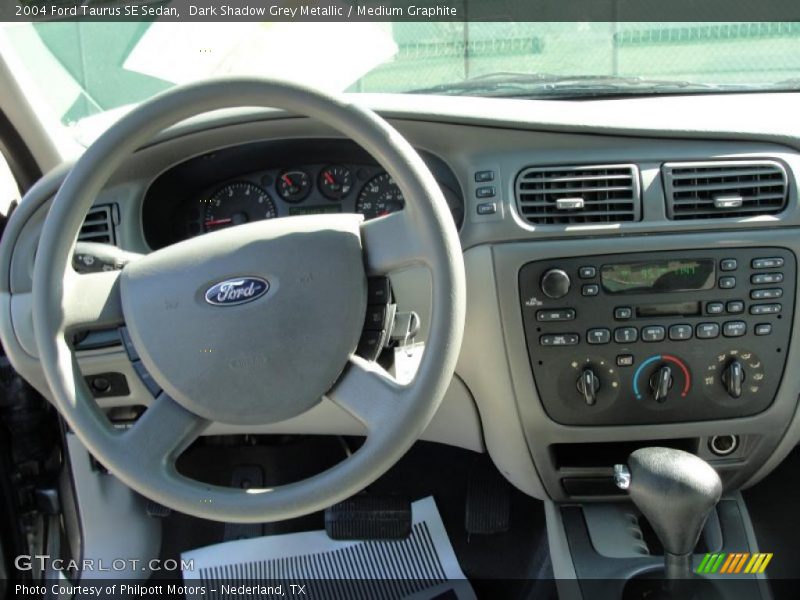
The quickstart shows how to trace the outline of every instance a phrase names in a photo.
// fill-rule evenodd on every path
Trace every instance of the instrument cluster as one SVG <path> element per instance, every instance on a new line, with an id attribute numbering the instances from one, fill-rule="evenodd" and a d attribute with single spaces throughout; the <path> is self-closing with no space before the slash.
<path id="1" fill-rule="evenodd" d="M 388 173 L 376 166 L 333 163 L 294 166 L 251 173 L 205 188 L 187 207 L 185 238 L 253 221 L 299 215 L 351 212 L 362 213 L 366 219 L 378 218 L 403 209 L 406 203 L 403 193 Z M 442 184 L 442 190 L 458 227 L 463 219 L 462 202 L 452 189 Z"/>

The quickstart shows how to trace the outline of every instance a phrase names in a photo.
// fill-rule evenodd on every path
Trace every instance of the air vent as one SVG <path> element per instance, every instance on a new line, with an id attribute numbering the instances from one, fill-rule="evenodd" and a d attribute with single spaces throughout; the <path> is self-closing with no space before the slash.
<path id="1" fill-rule="evenodd" d="M 758 161 L 720 161 L 669 163 L 663 165 L 662 170 L 667 202 L 667 217 L 674 220 L 749 217 L 779 213 L 786 207 L 788 186 L 786 171 L 780 163 L 768 160 Z"/>
<path id="2" fill-rule="evenodd" d="M 529 167 L 520 172 L 515 185 L 517 207 L 522 218 L 531 224 L 569 224 L 612 223 L 636 221 L 640 218 L 640 192 L 638 170 L 635 165 L 603 165 L 589 166 Z"/>
<path id="3" fill-rule="evenodd" d="M 89 211 L 80 230 L 78 240 L 82 241 L 113 244 L 116 245 L 114 226 L 114 215 L 116 207 L 112 204 L 94 205 Z"/>

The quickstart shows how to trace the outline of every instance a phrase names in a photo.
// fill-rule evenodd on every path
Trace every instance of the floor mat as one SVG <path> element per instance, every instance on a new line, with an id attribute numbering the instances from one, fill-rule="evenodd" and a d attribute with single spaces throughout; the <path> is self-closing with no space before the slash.
<path id="1" fill-rule="evenodd" d="M 186 585 L 206 592 L 191 598 L 257 598 L 269 595 L 291 595 L 291 585 L 307 585 L 306 594 L 315 598 L 334 599 L 380 598 L 388 600 L 404 598 L 424 599 L 445 598 L 472 600 L 475 596 L 458 563 L 435 502 L 431 496 L 412 503 L 412 534 L 406 540 L 345 542 L 331 540 L 324 531 L 311 531 L 240 540 L 218 544 L 182 553 L 181 560 L 192 563 L 194 569 L 183 571 Z M 274 585 L 282 585 L 284 589 L 275 591 Z"/>

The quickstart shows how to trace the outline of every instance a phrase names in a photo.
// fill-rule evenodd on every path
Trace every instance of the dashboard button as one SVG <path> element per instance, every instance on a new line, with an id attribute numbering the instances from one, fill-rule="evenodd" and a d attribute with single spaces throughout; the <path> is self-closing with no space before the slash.
<path id="1" fill-rule="evenodd" d="M 680 341 L 691 339 L 693 334 L 693 329 L 691 325 L 687 324 L 679 324 L 677 325 L 670 326 L 669 331 L 669 337 L 671 340 Z"/>
<path id="2" fill-rule="evenodd" d="M 540 344 L 543 346 L 568 346 L 577 345 L 579 341 L 579 337 L 578 334 L 549 334 L 540 336 Z"/>
<path id="3" fill-rule="evenodd" d="M 135 361 L 139 360 L 139 356 L 133 343 L 129 333 L 127 327 L 120 327 L 119 331 L 122 342 L 130 360 Z"/>
<path id="4" fill-rule="evenodd" d="M 783 294 L 783 290 L 780 288 L 764 288 L 760 289 L 755 289 L 751 291 L 750 295 L 751 299 L 757 300 L 781 298 Z"/>
<path id="5" fill-rule="evenodd" d="M 476 188 L 476 198 L 490 198 L 495 197 L 496 191 L 494 186 L 484 186 Z"/>
<path id="6" fill-rule="evenodd" d="M 482 182 L 489 182 L 494 180 L 494 172 L 490 170 L 485 170 L 483 171 L 479 171 L 475 172 L 474 177 L 475 182 L 481 183 Z"/>
<path id="7" fill-rule="evenodd" d="M 134 361 L 132 364 L 134 369 L 145 386 L 154 397 L 157 397 L 162 391 L 160 386 L 152 377 L 144 365 L 141 361 Z"/>
<path id="8" fill-rule="evenodd" d="M 745 306 L 744 301 L 731 301 L 727 303 L 726 308 L 727 312 L 731 314 L 738 314 L 744 312 Z"/>
<path id="9" fill-rule="evenodd" d="M 585 267 L 580 267 L 579 272 L 579 277 L 582 279 L 591 279 L 595 277 L 597 272 L 596 268 L 593 266 L 583 266 Z"/>
<path id="10" fill-rule="evenodd" d="M 741 321 L 730 321 L 723 324 L 723 336 L 728 337 L 740 337 L 745 335 L 747 330 L 747 326 L 745 322 Z"/>
<path id="11" fill-rule="evenodd" d="M 615 342 L 620 343 L 632 343 L 637 341 L 638 337 L 638 330 L 634 327 L 624 327 L 622 328 L 617 328 L 614 332 L 614 336 Z"/>
<path id="12" fill-rule="evenodd" d="M 656 342 L 664 340 L 666 336 L 666 329 L 662 326 L 647 326 L 642 329 L 641 337 L 643 342 Z"/>
<path id="13" fill-rule="evenodd" d="M 756 325 L 755 330 L 755 335 L 760 336 L 769 335 L 772 330 L 772 325 L 768 323 L 760 324 Z"/>
<path id="14" fill-rule="evenodd" d="M 736 284 L 736 278 L 731 276 L 726 277 L 720 277 L 718 284 L 720 289 L 731 289 L 735 288 Z"/>
<path id="15" fill-rule="evenodd" d="M 757 315 L 776 314 L 780 313 L 782 309 L 782 305 L 778 303 L 774 303 L 772 304 L 768 304 L 752 305 L 750 308 L 750 314 Z"/>
<path id="16" fill-rule="evenodd" d="M 485 202 L 477 205 L 476 210 L 478 215 L 491 215 L 497 213 L 497 204 L 494 202 Z"/>
<path id="17" fill-rule="evenodd" d="M 720 269 L 723 271 L 732 271 L 737 269 L 738 265 L 737 260 L 729 258 L 730 259 L 725 259 L 721 260 L 720 265 Z"/>
<path id="18" fill-rule="evenodd" d="M 763 284 L 774 284 L 783 282 L 783 273 L 762 273 L 760 274 L 755 274 L 751 276 L 751 283 L 756 285 Z"/>
<path id="19" fill-rule="evenodd" d="M 723 313 L 725 309 L 723 302 L 710 302 L 706 304 L 706 310 L 707 314 L 711 314 L 714 315 Z"/>
<path id="20" fill-rule="evenodd" d="M 571 286 L 571 281 L 566 272 L 560 269 L 554 268 L 545 272 L 541 279 L 540 286 L 544 294 L 549 298 L 558 299 L 567 295 Z"/>
<path id="21" fill-rule="evenodd" d="M 719 336 L 720 330 L 719 324 L 715 323 L 701 323 L 697 325 L 696 332 L 696 337 L 699 339 L 710 339 L 715 338 Z"/>
<path id="22" fill-rule="evenodd" d="M 589 329 L 586 335 L 586 339 L 588 343 L 593 345 L 606 344 L 610 342 L 610 338 L 611 334 L 609 329 L 603 328 Z"/>
<path id="23" fill-rule="evenodd" d="M 634 363 L 634 356 L 630 354 L 621 354 L 616 357 L 616 363 L 618 367 L 632 366 Z"/>
<path id="24" fill-rule="evenodd" d="M 576 313 L 574 309 L 559 309 L 554 310 L 539 310 L 536 314 L 537 320 L 542 322 L 563 321 L 567 321 L 575 319 Z"/>
<path id="25" fill-rule="evenodd" d="M 629 320 L 632 316 L 633 312 L 631 307 L 616 307 L 614 313 L 614 318 L 618 320 Z"/>
<path id="26" fill-rule="evenodd" d="M 784 266 L 784 259 L 781 257 L 773 257 L 769 258 L 757 258 L 753 259 L 751 264 L 753 269 L 771 269 L 780 268 Z"/>
<path id="27" fill-rule="evenodd" d="M 381 330 L 385 328 L 386 312 L 386 305 L 376 305 L 374 306 L 368 306 L 367 309 L 364 328 L 368 330 Z"/>
<path id="28" fill-rule="evenodd" d="M 368 304 L 386 304 L 390 302 L 391 290 L 389 279 L 386 277 L 370 277 L 368 280 Z"/>
<path id="29" fill-rule="evenodd" d="M 582 288 L 582 296 L 597 296 L 599 293 L 599 286 L 596 284 L 585 284 Z"/>

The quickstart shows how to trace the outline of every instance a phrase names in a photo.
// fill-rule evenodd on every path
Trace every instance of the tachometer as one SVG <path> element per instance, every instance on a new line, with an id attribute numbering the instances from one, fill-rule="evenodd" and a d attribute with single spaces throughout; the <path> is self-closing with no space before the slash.
<path id="1" fill-rule="evenodd" d="M 356 203 L 355 211 L 364 215 L 366 220 L 386 215 L 403 209 L 405 202 L 402 192 L 388 173 L 384 173 L 374 177 L 368 181 L 360 193 Z"/>
<path id="2" fill-rule="evenodd" d="M 320 173 L 319 178 L 319 185 L 320 189 L 325 196 L 332 200 L 339 200 L 348 194 L 352 187 L 352 179 L 350 171 L 346 167 L 338 165 L 332 165 L 324 168 Z"/>
<path id="3" fill-rule="evenodd" d="M 293 170 L 281 173 L 278 178 L 276 185 L 277 192 L 285 201 L 290 203 L 299 202 L 306 198 L 311 190 L 311 185 L 309 177 L 306 172 L 299 170 Z"/>
<path id="4" fill-rule="evenodd" d="M 211 198 L 205 201 L 207 205 L 204 213 L 203 230 L 207 232 L 252 221 L 274 218 L 277 214 L 275 205 L 265 190 L 254 184 L 247 182 L 234 182 L 225 185 L 214 193 Z"/>

